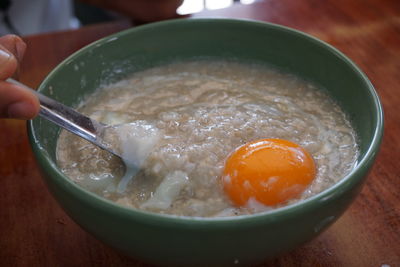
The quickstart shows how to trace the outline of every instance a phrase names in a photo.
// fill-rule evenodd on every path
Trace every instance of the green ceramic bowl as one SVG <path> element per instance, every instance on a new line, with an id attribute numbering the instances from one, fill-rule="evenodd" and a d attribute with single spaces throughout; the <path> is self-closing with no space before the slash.
<path id="1" fill-rule="evenodd" d="M 29 136 L 32 147 L 46 182 L 51 192 L 68 215 L 84 229 L 103 242 L 132 257 L 149 263 L 174 266 L 181 265 L 215 266 L 248 264 L 270 258 L 296 247 L 316 236 L 339 217 L 357 195 L 376 156 L 383 134 L 383 113 L 377 94 L 366 76 L 347 58 L 331 46 L 303 33 L 281 26 L 259 22 L 222 19 L 184 19 L 151 24 L 127 30 L 102 39 L 82 49 L 68 58 L 50 73 L 40 87 L 40 91 L 72 107 L 103 83 L 116 81 L 133 72 L 172 61 L 196 57 L 233 58 L 237 60 L 262 62 L 296 74 L 322 86 L 346 111 L 357 133 L 360 150 L 357 167 L 345 178 L 327 190 L 305 201 L 266 213 L 238 217 L 209 219 L 161 215 L 125 208 L 95 195 L 78 186 L 61 173 L 56 164 L 55 147 L 60 128 L 40 118 L 29 122 Z"/>

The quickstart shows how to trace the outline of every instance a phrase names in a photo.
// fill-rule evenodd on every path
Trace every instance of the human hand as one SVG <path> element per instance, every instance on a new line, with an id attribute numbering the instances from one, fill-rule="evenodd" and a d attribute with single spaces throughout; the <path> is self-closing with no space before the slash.
<path id="1" fill-rule="evenodd" d="M 12 35 L 6 35 L 0 38 L 0 118 L 30 119 L 34 117 L 38 114 L 40 107 L 38 99 L 33 93 L 26 89 L 7 82 L 5 80 L 13 75 L 16 71 L 18 67 L 19 61 L 21 61 L 27 45 L 18 36 Z"/>

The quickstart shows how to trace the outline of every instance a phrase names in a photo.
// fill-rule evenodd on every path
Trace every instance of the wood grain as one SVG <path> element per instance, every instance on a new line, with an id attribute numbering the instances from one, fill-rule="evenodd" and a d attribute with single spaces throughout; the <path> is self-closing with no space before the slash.
<path id="1" fill-rule="evenodd" d="M 380 95 L 385 111 L 385 134 L 382 147 L 376 163 L 359 197 L 338 221 L 318 237 L 304 245 L 271 261 L 265 262 L 259 266 L 381 266 L 386 264 L 392 267 L 400 266 L 400 168 L 398 162 L 400 158 L 400 115 L 398 108 L 400 101 L 400 1 L 396 0 L 268 0 L 249 5 L 238 5 L 222 10 L 202 12 L 193 17 L 230 17 L 262 20 L 281 24 L 301 30 L 332 44 L 356 62 L 371 80 Z M 94 239 L 71 221 L 59 207 L 48 192 L 40 177 L 27 140 L 25 122 L 14 120 L 0 120 L 0 175 L 1 183 L 0 206 L 0 266 L 149 266 L 123 256 Z M 126 21 L 109 24 L 90 26 L 78 30 L 25 37 L 29 48 L 21 68 L 20 79 L 30 86 L 37 86 L 49 71 L 67 56 L 83 46 L 97 39 L 130 26 Z"/>

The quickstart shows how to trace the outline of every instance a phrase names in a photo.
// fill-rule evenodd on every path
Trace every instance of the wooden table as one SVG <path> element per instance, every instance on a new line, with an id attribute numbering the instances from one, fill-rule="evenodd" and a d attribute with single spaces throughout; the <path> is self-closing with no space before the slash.
<path id="1" fill-rule="evenodd" d="M 400 163 L 400 115 L 398 111 L 400 102 L 400 0 L 269 0 L 246 6 L 237 5 L 224 10 L 203 12 L 193 17 L 219 16 L 262 20 L 286 25 L 309 33 L 337 47 L 357 63 L 366 73 L 376 87 L 385 109 L 385 135 L 382 148 L 375 165 L 359 197 L 336 223 L 314 240 L 274 260 L 265 262 L 264 266 L 400 266 Z M 1 183 L 0 206 L 0 266 L 148 266 L 121 255 L 93 238 L 71 221 L 52 198 L 41 179 L 27 140 L 25 122 L 14 120 L 0 120 L 0 179 Z M 105 35 L 130 27 L 130 23 L 121 21 L 108 24 L 96 25 L 72 31 L 25 37 L 29 47 L 20 72 L 21 81 L 31 86 L 36 86 L 52 68 L 68 55 L 85 45 Z"/>

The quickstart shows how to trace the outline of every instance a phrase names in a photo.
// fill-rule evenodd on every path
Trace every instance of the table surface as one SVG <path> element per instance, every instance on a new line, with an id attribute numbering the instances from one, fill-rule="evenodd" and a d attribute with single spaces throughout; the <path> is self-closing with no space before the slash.
<path id="1" fill-rule="evenodd" d="M 192 17 L 228 17 L 254 19 L 282 24 L 311 34 L 335 46 L 357 63 L 370 78 L 381 98 L 385 111 L 385 134 L 382 147 L 376 162 L 360 195 L 340 219 L 318 237 L 298 248 L 273 260 L 265 262 L 261 266 L 400 266 L 400 168 L 398 162 L 400 158 L 400 114 L 398 110 L 400 99 L 400 0 L 269 0 L 247 5 L 238 5 L 222 10 L 203 12 Z M 27 139 L 25 122 L 16 120 L 0 120 L 0 175 L 1 183 L 0 206 L 0 261 L 3 266 L 148 266 L 128 258 L 101 243 L 85 232 L 67 217 L 49 193 L 40 176 Z M 29 49 L 20 70 L 20 80 L 33 87 L 37 86 L 47 73 L 66 57 L 83 46 L 99 38 L 132 26 L 128 21 L 118 21 L 113 23 L 94 25 L 76 30 L 25 37 Z"/>

